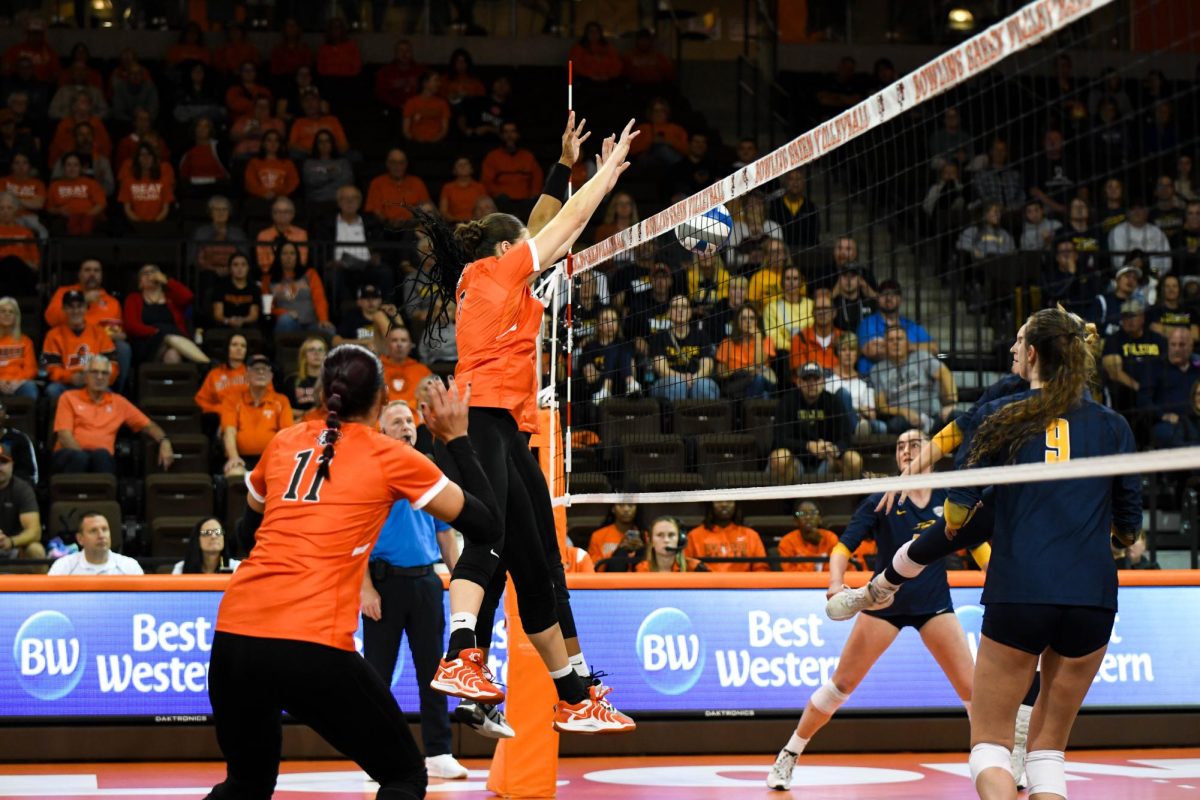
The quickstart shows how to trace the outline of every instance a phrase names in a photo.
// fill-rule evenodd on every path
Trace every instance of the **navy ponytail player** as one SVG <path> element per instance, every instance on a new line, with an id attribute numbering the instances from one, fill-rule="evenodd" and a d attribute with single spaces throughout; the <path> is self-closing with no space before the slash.
<path id="1" fill-rule="evenodd" d="M 1014 800 L 1017 791 L 1010 764 L 1014 717 L 1041 657 L 1043 685 L 1031 719 L 1025 768 L 1031 797 L 1066 797 L 1064 750 L 1077 713 L 1103 659 L 1113 627 L 1117 605 L 1117 574 L 1109 545 L 1114 540 L 1125 546 L 1137 537 L 1141 523 L 1140 476 L 1130 475 L 995 486 L 993 502 L 996 514 L 992 556 L 982 599 L 985 610 L 975 672 L 976 695 L 972 720 L 970 771 L 979 796 L 985 800 Z M 1059 463 L 1075 459 L 1136 451 L 1132 430 L 1123 417 L 1083 396 L 1096 365 L 1090 343 L 1095 334 L 1061 309 L 1045 309 L 1029 318 L 1015 354 L 1030 376 L 1031 390 L 984 405 L 965 431 L 961 455 L 967 467 L 1017 463 Z M 950 491 L 945 512 L 947 526 L 955 529 L 968 521 L 980 498 L 980 489 L 956 489 Z M 1071 564 L 1071 580 L 1063 580 L 1063 564 Z"/>
<path id="2" fill-rule="evenodd" d="M 969 711 L 972 691 L 972 660 L 963 630 L 954 614 L 944 567 L 940 561 L 915 580 L 890 607 L 868 612 L 857 618 L 831 680 L 812 694 L 792 737 L 779 754 L 766 782 L 769 788 L 783 790 L 790 788 L 795 763 L 810 739 L 830 720 L 878 659 L 888 649 L 905 626 L 915 628 Z M 869 496 L 859 507 L 830 557 L 830 596 L 842 588 L 842 580 L 852 552 L 870 532 L 878 544 L 877 564 L 888 564 L 899 546 L 939 520 L 946 494 L 943 490 L 915 490 L 891 512 L 875 511 L 880 495 Z M 927 437 L 915 428 L 900 435 L 896 447 L 896 463 L 901 470 L 916 457 Z"/>

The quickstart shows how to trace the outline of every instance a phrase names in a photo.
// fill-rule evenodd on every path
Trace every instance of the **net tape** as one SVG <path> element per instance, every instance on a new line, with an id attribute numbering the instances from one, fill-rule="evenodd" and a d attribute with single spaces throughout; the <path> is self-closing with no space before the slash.
<path id="1" fill-rule="evenodd" d="M 1033 46 L 1115 0 L 1036 0 L 906 75 L 847 110 L 684 200 L 573 255 L 570 272 L 575 275 L 597 267 L 618 254 L 652 241 L 682 223 L 818 159 L 910 109 L 972 79 L 1012 55 Z M 786 493 L 796 498 L 859 494 L 936 485 L 932 477 L 926 475 L 827 483 L 680 492 L 559 495 L 563 488 L 557 476 L 552 476 L 551 490 L 555 505 L 588 502 L 671 502 L 684 498 L 699 501 L 719 499 L 772 499 Z M 1069 473 L 1055 473 L 1055 480 L 1094 474 L 1114 474 L 1200 467 L 1200 448 L 1186 448 L 1163 453 L 1080 460 L 1068 464 L 1086 464 L 1082 473 L 1073 465 Z M 977 471 L 963 482 L 948 483 L 949 473 L 938 473 L 938 486 L 1018 482 L 1031 479 L 1030 470 L 1017 467 L 1003 467 Z M 542 303 L 558 307 L 552 301 L 568 281 L 566 260 L 556 263 L 552 278 L 542 285 Z M 554 378 L 538 397 L 544 406 L 556 407 Z M 551 447 L 556 449 L 557 414 L 551 414 Z M 571 449 L 568 441 L 565 452 L 567 473 L 571 472 Z M 1035 479 L 1045 479 L 1038 465 L 1034 465 Z"/>
<path id="2" fill-rule="evenodd" d="M 796 500 L 837 496 L 858 496 L 890 491 L 996 485 L 1188 470 L 1200 467 L 1200 446 L 1076 459 L 1052 464 L 1022 464 L 915 475 L 775 486 L 666 492 L 636 492 L 567 495 L 554 498 L 554 505 L 632 503 L 648 504 L 687 501 L 703 502 L 723 500 L 741 501 L 770 500 L 784 497 Z"/>
<path id="3" fill-rule="evenodd" d="M 857 104 L 711 186 L 650 217 L 573 255 L 573 273 L 577 275 L 601 264 L 618 254 L 653 240 L 683 222 L 826 155 L 902 113 L 981 74 L 1009 56 L 1030 47 L 1115 0 L 1036 0 Z M 565 260 L 554 266 L 560 276 L 565 273 Z"/>

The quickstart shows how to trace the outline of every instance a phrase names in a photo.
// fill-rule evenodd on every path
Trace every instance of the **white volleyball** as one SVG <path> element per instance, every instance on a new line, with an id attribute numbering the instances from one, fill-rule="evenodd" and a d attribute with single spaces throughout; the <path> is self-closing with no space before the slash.
<path id="1" fill-rule="evenodd" d="M 681 246 L 690 251 L 702 255 L 712 255 L 724 247 L 728 240 L 732 229 L 732 217 L 725 205 L 719 205 L 703 214 L 696 216 L 676 226 L 675 233 Z"/>

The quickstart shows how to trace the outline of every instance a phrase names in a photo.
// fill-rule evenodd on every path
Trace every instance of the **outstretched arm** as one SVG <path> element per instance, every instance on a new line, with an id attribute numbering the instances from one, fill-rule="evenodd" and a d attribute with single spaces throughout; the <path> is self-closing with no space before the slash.
<path id="1" fill-rule="evenodd" d="M 637 134 L 633 129 L 635 121 L 631 119 L 617 140 L 610 137 L 605 141 L 598 171 L 577 193 L 572 196 L 558 213 L 534 238 L 540 262 L 543 266 L 549 266 L 562 257 L 578 237 L 605 196 L 615 185 L 620 175 L 629 165 L 626 159 L 630 144 Z"/>
<path id="2" fill-rule="evenodd" d="M 579 157 L 582 143 L 590 137 L 591 133 L 585 131 L 586 120 L 581 120 L 576 127 L 574 111 L 570 111 L 562 140 L 562 148 L 560 159 L 551 168 L 542 191 L 530 215 L 527 226 L 531 236 L 535 236 L 550 222 L 563 206 L 565 201 L 566 187 L 569 183 L 571 171 Z"/>

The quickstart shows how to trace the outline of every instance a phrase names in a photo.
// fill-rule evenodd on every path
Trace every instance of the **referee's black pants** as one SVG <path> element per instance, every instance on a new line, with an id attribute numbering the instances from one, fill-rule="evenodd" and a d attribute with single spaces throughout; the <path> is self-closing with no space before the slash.
<path id="1" fill-rule="evenodd" d="M 310 727 L 380 784 L 377 800 L 418 800 L 425 797 L 427 779 L 423 759 L 395 699 L 374 670 L 355 652 L 294 640 L 261 638 L 218 632 L 214 635 L 210 661 L 209 691 L 218 741 L 227 763 L 227 779 L 212 790 L 207 800 L 270 800 L 275 787 L 281 754 L 283 711 Z"/>
<path id="2" fill-rule="evenodd" d="M 388 574 L 378 579 L 375 569 L 371 571 L 373 584 L 381 599 L 382 616 L 378 622 L 363 616 L 364 656 L 386 685 L 390 686 L 401 644 L 402 635 L 407 634 L 419 691 L 421 727 L 426 756 L 431 757 L 451 753 L 452 737 L 446 696 L 430 688 L 443 651 L 445 627 L 444 592 L 440 578 L 430 569 L 425 575 Z"/>

